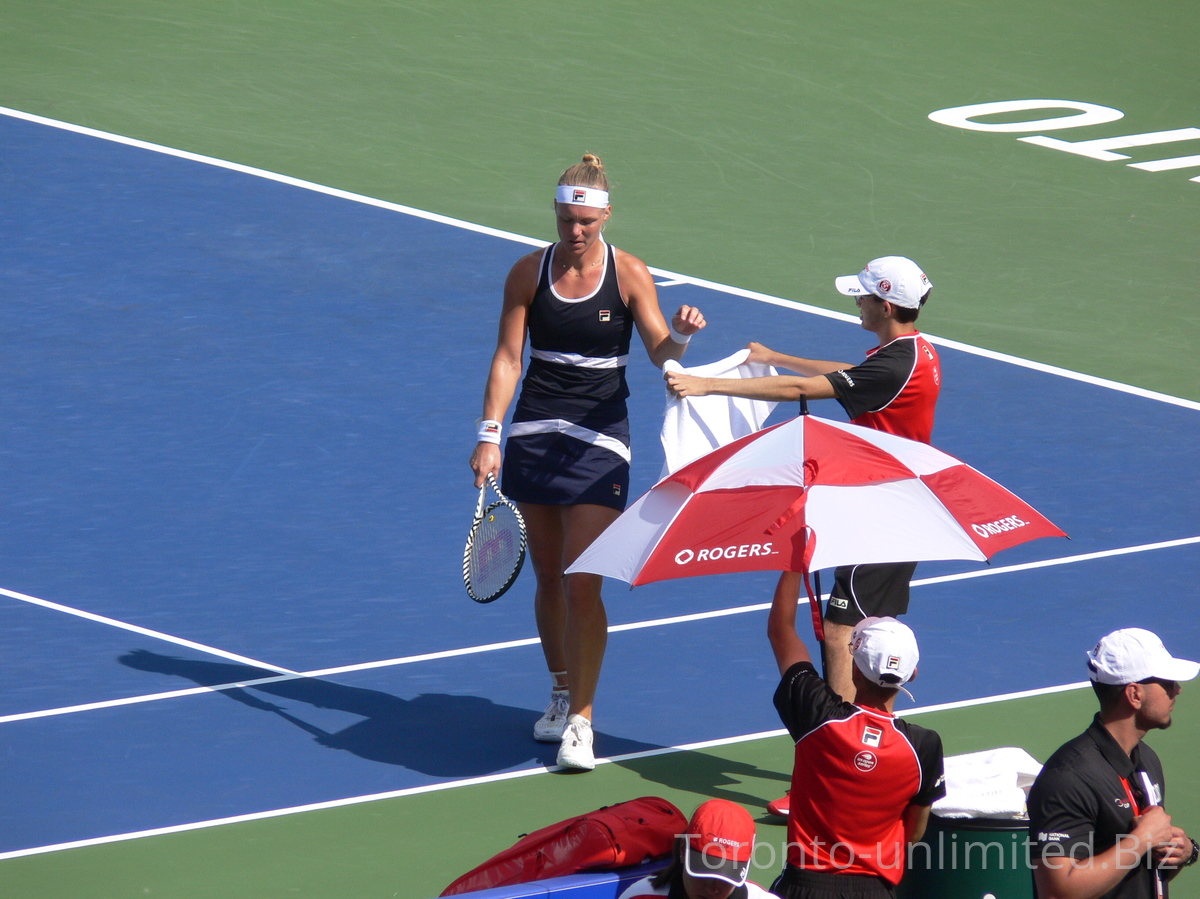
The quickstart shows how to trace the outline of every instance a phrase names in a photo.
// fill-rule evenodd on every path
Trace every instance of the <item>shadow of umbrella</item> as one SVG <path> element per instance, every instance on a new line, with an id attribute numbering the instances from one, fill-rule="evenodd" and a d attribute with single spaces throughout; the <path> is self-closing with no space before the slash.
<path id="1" fill-rule="evenodd" d="M 319 745 L 351 753 L 370 761 L 400 766 L 431 776 L 453 778 L 480 776 L 531 764 L 554 766 L 557 746 L 533 742 L 530 730 L 540 711 L 497 704 L 483 697 L 446 694 L 421 694 L 409 701 L 381 691 L 348 686 L 324 679 L 281 675 L 277 672 L 234 663 L 194 660 L 162 655 L 145 650 L 134 650 L 119 657 L 118 661 L 129 668 L 185 678 L 201 686 L 217 688 L 223 695 L 248 707 L 270 713 L 313 736 Z M 267 697 L 320 709 L 329 709 L 359 716 L 363 719 L 337 731 L 327 731 L 304 719 L 295 708 L 278 704 Z M 611 737 L 603 737 L 605 754 L 624 754 L 656 748 L 648 744 Z"/>
<path id="2" fill-rule="evenodd" d="M 791 781 L 790 769 L 787 773 L 777 769 L 764 769 L 750 763 L 733 760 L 719 754 L 719 747 L 710 749 L 619 760 L 616 764 L 637 774 L 645 780 L 663 785 L 671 789 L 695 793 L 705 796 L 725 799 L 745 806 L 750 809 L 765 807 L 767 801 L 780 794 L 779 788 L 772 788 L 773 795 L 765 796 L 749 792 L 743 786 L 742 781 L 748 779 L 779 781 L 786 787 Z M 781 757 L 781 769 L 789 760 Z"/>

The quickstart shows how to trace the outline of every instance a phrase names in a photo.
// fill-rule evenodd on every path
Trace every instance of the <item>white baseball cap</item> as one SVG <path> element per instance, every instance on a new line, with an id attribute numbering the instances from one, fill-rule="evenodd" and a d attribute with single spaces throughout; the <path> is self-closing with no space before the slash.
<path id="1" fill-rule="evenodd" d="M 1138 628 L 1129 628 L 1115 631 L 1103 637 L 1087 655 L 1090 678 L 1102 684 L 1123 685 L 1153 678 L 1171 681 L 1187 681 L 1195 678 L 1200 671 L 1200 663 L 1172 657 L 1161 640 L 1152 632 Z"/>
<path id="2" fill-rule="evenodd" d="M 915 636 L 909 627 L 892 617 L 868 617 L 859 622 L 852 631 L 850 646 L 853 658 L 858 669 L 871 681 L 881 686 L 899 688 L 911 679 L 919 662 L 919 653 Z"/>
<path id="3" fill-rule="evenodd" d="M 919 266 L 909 258 L 900 256 L 885 256 L 873 260 L 857 275 L 842 276 L 835 279 L 835 287 L 840 293 L 850 296 L 873 294 L 896 305 L 911 309 L 920 309 L 920 299 L 932 288 L 932 284 Z"/>

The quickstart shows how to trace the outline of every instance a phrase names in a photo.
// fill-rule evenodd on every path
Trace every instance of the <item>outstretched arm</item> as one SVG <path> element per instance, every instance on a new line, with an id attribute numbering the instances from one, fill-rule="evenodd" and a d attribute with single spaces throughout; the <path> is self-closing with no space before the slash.
<path id="1" fill-rule="evenodd" d="M 680 372 L 668 372 L 663 375 L 669 391 L 677 397 L 716 395 L 780 402 L 834 398 L 836 394 L 830 381 L 825 375 L 837 371 L 853 368 L 849 363 L 809 360 L 778 353 L 757 342 L 748 345 L 750 353 L 746 361 L 797 371 L 798 375 L 779 375 L 757 378 L 704 378 Z"/>
<path id="2" fill-rule="evenodd" d="M 666 372 L 664 376 L 669 392 L 678 397 L 716 395 L 740 397 L 778 402 L 797 401 L 802 397 L 812 400 L 836 397 L 830 380 L 822 375 L 811 377 L 781 375 L 758 378 L 703 378 L 681 372 Z"/>
<path id="3" fill-rule="evenodd" d="M 786 369 L 806 378 L 855 367 L 850 363 L 808 359 L 778 352 L 756 342 L 751 342 L 747 348 L 751 351 L 747 361 Z"/>
<path id="4" fill-rule="evenodd" d="M 768 617 L 768 637 L 775 655 L 778 667 L 781 675 L 798 662 L 812 662 L 811 655 L 796 629 L 796 617 L 802 578 L 801 573 L 783 572 L 779 578 Z"/>

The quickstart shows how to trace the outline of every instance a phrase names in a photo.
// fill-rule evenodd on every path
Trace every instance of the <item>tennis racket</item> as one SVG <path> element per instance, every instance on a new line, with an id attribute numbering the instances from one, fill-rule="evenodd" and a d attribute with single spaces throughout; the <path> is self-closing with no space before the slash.
<path id="1" fill-rule="evenodd" d="M 493 475 L 489 473 L 486 481 L 480 489 L 475 516 L 465 546 L 463 562 L 463 574 L 465 587 L 470 598 L 480 603 L 488 603 L 502 596 L 516 580 L 525 558 L 527 539 L 525 522 L 516 506 L 500 492 Z M 488 504 L 486 495 L 489 487 L 497 498 Z"/>

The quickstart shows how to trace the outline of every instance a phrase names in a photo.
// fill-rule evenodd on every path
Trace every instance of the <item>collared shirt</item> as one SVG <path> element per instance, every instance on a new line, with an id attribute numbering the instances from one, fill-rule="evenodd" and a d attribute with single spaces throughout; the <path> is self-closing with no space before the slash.
<path id="1" fill-rule="evenodd" d="M 1079 861 L 1105 852 L 1133 829 L 1133 819 L 1151 805 L 1163 805 L 1164 775 L 1158 755 L 1141 741 L 1128 756 L 1096 716 L 1086 731 L 1057 750 L 1046 763 L 1032 787 L 1028 803 L 1031 849 L 1040 859 L 1067 855 Z M 1156 896 L 1155 877 L 1149 854 L 1135 864 L 1132 851 L 1123 862 L 1129 870 L 1121 882 L 1100 899 L 1152 899 Z M 1148 776 L 1151 795 L 1147 795 L 1141 772 Z"/>
<path id="2" fill-rule="evenodd" d="M 788 863 L 794 867 L 837 874 L 872 875 L 897 884 L 904 873 L 906 846 L 902 815 L 909 804 L 929 805 L 944 795 L 942 743 L 937 733 L 880 711 L 845 702 L 822 680 L 810 662 L 798 662 L 784 674 L 773 699 L 777 710 L 795 743 L 788 829 Z"/>
<path id="3" fill-rule="evenodd" d="M 931 441 L 936 405 L 940 389 L 940 362 L 935 349 L 918 331 L 897 337 L 887 344 L 869 351 L 867 360 L 855 367 L 826 374 L 837 399 L 851 419 L 852 423 L 926 443 Z"/>

